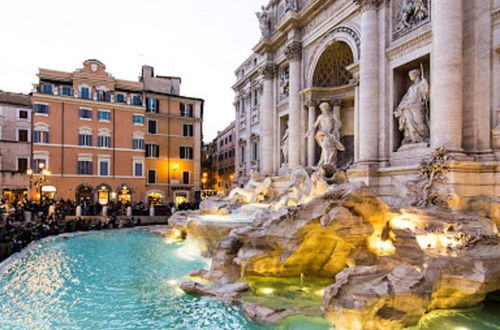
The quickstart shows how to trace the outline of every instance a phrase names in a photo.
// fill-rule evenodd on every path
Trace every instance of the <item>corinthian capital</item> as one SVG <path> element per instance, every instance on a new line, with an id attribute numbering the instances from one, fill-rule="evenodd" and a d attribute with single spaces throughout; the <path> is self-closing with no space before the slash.
<path id="1" fill-rule="evenodd" d="M 354 0 L 355 3 L 359 4 L 360 7 L 362 11 L 367 10 L 373 10 L 378 8 L 384 1 L 385 0 Z"/>
<path id="2" fill-rule="evenodd" d="M 269 62 L 264 65 L 261 72 L 265 80 L 266 79 L 273 79 L 275 76 L 277 71 L 277 67 L 276 64 Z"/>
<path id="3" fill-rule="evenodd" d="M 309 108 L 310 107 L 316 107 L 318 103 L 318 101 L 314 98 L 311 96 L 307 96 L 304 100 L 304 105 Z"/>
<path id="4" fill-rule="evenodd" d="M 302 56 L 302 45 L 301 43 L 297 41 L 294 41 L 290 44 L 289 44 L 285 52 L 286 57 L 291 61 L 292 60 L 300 60 Z"/>

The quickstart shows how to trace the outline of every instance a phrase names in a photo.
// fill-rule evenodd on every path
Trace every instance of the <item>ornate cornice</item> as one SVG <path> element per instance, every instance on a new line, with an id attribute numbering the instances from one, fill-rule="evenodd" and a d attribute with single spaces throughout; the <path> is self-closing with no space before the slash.
<path id="1" fill-rule="evenodd" d="M 384 0 L 353 0 L 354 2 L 360 6 L 361 11 L 370 10 L 374 10 L 378 9 L 381 4 L 384 3 Z"/>
<path id="2" fill-rule="evenodd" d="M 285 54 L 289 61 L 297 60 L 301 60 L 302 56 L 302 43 L 298 41 L 294 41 L 288 45 Z"/>
<path id="3" fill-rule="evenodd" d="M 273 79 L 275 76 L 277 72 L 277 65 L 274 63 L 266 63 L 263 67 L 261 71 L 262 75 L 263 75 L 264 79 Z"/>
<path id="4" fill-rule="evenodd" d="M 397 44 L 390 47 L 386 49 L 386 53 L 390 60 L 393 60 L 401 57 L 415 50 L 425 46 L 432 42 L 432 31 L 429 27 L 428 29 L 413 37 L 397 43 Z"/>
<path id="5" fill-rule="evenodd" d="M 309 108 L 310 107 L 316 107 L 318 103 L 318 102 L 315 98 L 311 96 L 307 96 L 304 101 L 304 105 Z"/>

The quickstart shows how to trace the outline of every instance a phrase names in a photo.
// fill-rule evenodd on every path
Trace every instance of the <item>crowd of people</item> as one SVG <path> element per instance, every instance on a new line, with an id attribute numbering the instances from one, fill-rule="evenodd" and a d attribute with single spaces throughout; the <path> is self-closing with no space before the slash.
<path id="1" fill-rule="evenodd" d="M 48 236 L 81 231 L 121 228 L 141 225 L 140 216 L 151 215 L 150 207 L 141 201 L 127 202 L 123 203 L 110 201 L 106 206 L 83 199 L 77 203 L 69 200 L 59 200 L 45 199 L 40 202 L 14 200 L 11 204 L 7 204 L 5 200 L 0 200 L 0 262 L 7 258 L 14 253 L 20 251 L 31 242 Z M 169 216 L 176 210 L 173 203 L 159 208 L 156 215 Z M 178 206 L 178 210 L 192 209 L 198 205 L 185 203 Z M 118 218 L 126 215 L 130 216 Z M 100 216 L 94 218 L 91 216 Z"/>

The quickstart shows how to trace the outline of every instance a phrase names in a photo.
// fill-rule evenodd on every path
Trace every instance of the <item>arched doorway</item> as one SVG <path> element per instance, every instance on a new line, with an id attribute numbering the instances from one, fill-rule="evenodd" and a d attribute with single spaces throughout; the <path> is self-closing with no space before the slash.
<path id="1" fill-rule="evenodd" d="M 132 201 L 132 189 L 126 185 L 124 184 L 117 189 L 117 200 L 122 203 L 126 204 L 127 203 L 131 203 Z"/>
<path id="2" fill-rule="evenodd" d="M 76 195 L 75 197 L 77 202 L 84 201 L 82 200 L 86 200 L 89 202 L 93 203 L 94 197 L 94 190 L 92 186 L 87 184 L 80 184 L 76 189 Z"/>
<path id="3" fill-rule="evenodd" d="M 344 168 L 350 165 L 354 158 L 354 117 L 355 85 L 353 82 L 353 74 L 349 69 L 354 63 L 354 55 L 350 45 L 346 42 L 339 40 L 335 40 L 326 46 L 319 57 L 314 68 L 312 79 L 311 98 L 316 100 L 318 104 L 324 102 L 330 103 L 332 109 L 340 119 L 341 123 L 340 141 L 345 146 L 345 151 L 338 152 L 336 156 L 336 164 L 337 168 Z M 315 164 L 319 160 L 321 152 L 320 146 L 316 145 L 315 153 Z M 320 112 L 319 107 L 316 107 L 316 119 Z"/>
<path id="4" fill-rule="evenodd" d="M 102 205 L 106 205 L 109 203 L 111 195 L 111 192 L 112 190 L 110 186 L 106 184 L 100 184 L 96 189 L 96 193 L 97 201 Z"/>
<path id="5" fill-rule="evenodd" d="M 165 193 L 161 191 L 157 190 L 152 190 L 154 191 L 147 191 L 146 193 L 147 201 L 148 205 L 161 205 L 165 203 Z"/>

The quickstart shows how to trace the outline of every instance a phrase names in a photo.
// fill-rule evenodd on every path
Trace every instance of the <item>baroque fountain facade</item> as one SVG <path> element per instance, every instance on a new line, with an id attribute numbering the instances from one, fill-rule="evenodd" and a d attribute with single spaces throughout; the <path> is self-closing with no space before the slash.
<path id="1" fill-rule="evenodd" d="M 239 302 L 246 315 L 259 322 L 274 322 L 287 315 L 305 312 L 299 308 L 272 308 L 249 302 L 244 292 L 250 287 L 246 280 L 252 277 L 304 278 L 317 277 L 333 280 L 321 293 L 322 301 L 317 311 L 339 329 L 397 329 L 414 325 L 427 313 L 434 310 L 477 306 L 490 293 L 500 289 L 500 218 L 498 117 L 500 64 L 500 1 L 362 0 L 272 0 L 257 14 L 263 36 L 251 56 L 237 69 L 236 102 L 238 186 L 225 198 L 215 198 L 203 202 L 199 213 L 178 213 L 171 219 L 172 235 L 198 239 L 205 254 L 212 257 L 211 269 L 194 271 L 192 275 L 204 278 L 208 283 L 189 281 L 181 285 L 185 291 Z"/>

